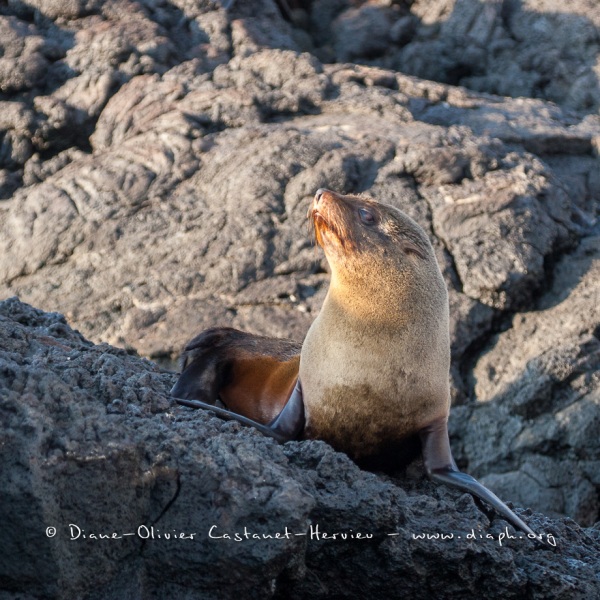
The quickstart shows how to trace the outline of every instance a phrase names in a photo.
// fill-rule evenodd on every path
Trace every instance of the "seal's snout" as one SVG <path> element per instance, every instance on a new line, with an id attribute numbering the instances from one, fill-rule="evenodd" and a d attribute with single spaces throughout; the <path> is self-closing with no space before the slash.
<path id="1" fill-rule="evenodd" d="M 326 195 L 332 195 L 331 191 L 325 188 L 319 188 L 316 192 L 313 199 L 311 206 L 309 208 L 307 216 L 309 218 L 315 218 L 315 216 L 319 214 L 319 209 Z"/>
<path id="2" fill-rule="evenodd" d="M 344 203 L 344 196 L 326 188 L 319 188 L 315 194 L 313 201 L 313 205 L 315 208 L 319 208 L 323 205 L 327 205 L 332 206 L 342 204 Z"/>
<path id="3" fill-rule="evenodd" d="M 318 204 L 321 200 L 324 193 L 330 191 L 324 188 L 319 188 L 316 192 L 314 199 L 315 204 Z"/>

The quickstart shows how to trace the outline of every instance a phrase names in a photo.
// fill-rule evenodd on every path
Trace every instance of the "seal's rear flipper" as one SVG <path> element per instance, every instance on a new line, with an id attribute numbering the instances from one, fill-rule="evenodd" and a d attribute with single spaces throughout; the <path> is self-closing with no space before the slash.
<path id="1" fill-rule="evenodd" d="M 298 438 L 304 429 L 305 421 L 305 413 L 300 382 L 298 379 L 290 397 L 280 413 L 271 423 L 264 425 L 237 413 L 197 400 L 175 399 L 180 404 L 192 408 L 209 410 L 228 420 L 235 420 L 246 426 L 254 427 L 265 435 L 273 438 L 281 444 Z"/>
<path id="2" fill-rule="evenodd" d="M 496 511 L 514 526 L 529 535 L 535 536 L 539 540 L 539 536 L 503 502 L 494 494 L 471 476 L 458 470 L 451 453 L 448 435 L 446 418 L 442 418 L 435 421 L 420 431 L 423 453 L 423 459 L 428 476 L 434 481 L 438 481 L 467 492 L 490 504 Z"/>
<path id="3" fill-rule="evenodd" d="M 492 492 L 485 487 L 470 475 L 456 470 L 446 469 L 440 469 L 427 473 L 433 481 L 439 481 L 448 485 L 470 493 L 491 505 L 498 513 L 514 526 L 529 535 L 533 536 L 537 539 L 540 539 L 526 523 Z"/>

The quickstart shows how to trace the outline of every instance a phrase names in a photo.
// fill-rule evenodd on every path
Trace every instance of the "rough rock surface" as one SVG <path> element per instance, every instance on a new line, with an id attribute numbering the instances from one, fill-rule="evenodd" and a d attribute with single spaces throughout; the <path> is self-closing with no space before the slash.
<path id="1" fill-rule="evenodd" d="M 600 104 L 600 7 L 595 0 L 577 0 L 566 3 L 555 0 L 422 0 L 391 2 L 384 0 L 357 2 L 350 0 L 328 0 L 324 2 L 302 3 L 306 13 L 304 19 L 309 22 L 310 46 L 320 58 L 329 62 L 350 60 L 397 70 L 427 79 L 468 87 L 474 90 L 506 96 L 525 96 L 550 100 L 569 108 L 589 112 L 597 112 Z"/>
<path id="2" fill-rule="evenodd" d="M 475 364 L 473 384 L 477 403 L 473 406 L 456 408 L 453 415 L 457 436 L 468 459 L 470 473 L 478 475 L 490 474 L 481 480 L 501 494 L 528 506 L 533 504 L 547 514 L 567 513 L 580 523 L 593 523 L 598 520 L 600 505 L 597 489 L 600 479 L 600 449 L 595 440 L 600 422 L 600 231 L 597 226 L 595 233 L 583 239 L 576 251 L 563 257 L 555 267 L 553 285 L 538 301 L 536 310 L 514 316 L 510 328 L 494 337 L 489 348 Z"/>
<path id="3" fill-rule="evenodd" d="M 599 595 L 600 539 L 598 529 L 582 529 L 569 519 L 553 520 L 527 510 L 521 513 L 548 542 L 545 547 L 521 538 L 498 517 L 481 512 L 469 495 L 436 487 L 424 478 L 420 464 L 395 479 L 361 471 L 346 457 L 321 442 L 294 442 L 281 446 L 254 431 L 189 409 L 169 405 L 168 392 L 175 375 L 107 344 L 94 345 L 67 325 L 62 315 L 42 312 L 11 298 L 0 303 L 0 509 L 8 517 L 0 530 L 0 586 L 6 599 L 26 592 L 28 598 L 277 598 L 395 596 L 400 592 L 414 598 L 489 598 L 586 599 Z M 365 538 L 323 539 L 322 534 L 339 532 Z M 412 534 L 453 535 L 454 539 L 415 539 Z M 244 534 L 276 535 L 281 538 L 245 539 Z M 218 537 L 238 532 L 242 541 Z M 99 538 L 114 533 L 121 538 Z"/>
<path id="4" fill-rule="evenodd" d="M 452 349 L 453 443 L 459 462 L 503 496 L 551 515 L 568 515 L 587 527 L 600 519 L 600 480 L 598 426 L 598 231 L 595 225 L 600 209 L 600 126 L 598 84 L 598 8 L 595 2 L 445 0 L 405 2 L 331 0 L 246 3 L 180 0 L 75 0 L 56 2 L 10 0 L 0 5 L 0 296 L 16 296 L 47 311 L 58 311 L 95 343 L 108 343 L 168 363 L 200 328 L 224 324 L 263 334 L 302 338 L 324 300 L 328 278 L 325 261 L 311 239 L 304 215 L 317 187 L 369 194 L 409 212 L 430 234 L 449 287 Z M 146 385 L 163 403 L 172 375 Z M 143 401 L 112 390 L 117 409 Z M 438 79 L 428 82 L 406 73 Z"/>

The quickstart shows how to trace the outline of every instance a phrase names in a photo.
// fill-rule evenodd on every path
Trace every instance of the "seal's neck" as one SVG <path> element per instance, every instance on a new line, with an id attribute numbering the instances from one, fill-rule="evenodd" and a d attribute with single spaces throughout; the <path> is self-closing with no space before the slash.
<path id="1" fill-rule="evenodd" d="M 410 273 L 380 271 L 375 267 L 368 273 L 347 273 L 333 270 L 329 290 L 323 308 L 330 304 L 335 306 L 335 314 L 341 315 L 350 320 L 360 322 L 365 325 L 386 327 L 403 325 L 409 323 L 416 325 L 416 320 L 428 324 L 438 321 L 440 314 L 447 314 L 447 291 L 440 273 L 438 277 L 421 278 Z"/>
<path id="2" fill-rule="evenodd" d="M 392 295 L 383 283 L 379 288 L 373 288 L 353 278 L 350 283 L 342 277 L 332 274 L 330 285 L 323 309 L 326 310 L 328 306 L 334 307 L 336 316 L 352 322 L 373 326 L 380 324 L 385 327 L 390 320 L 396 322 L 403 320 L 404 308 L 409 300 L 406 295 L 395 290 Z"/>

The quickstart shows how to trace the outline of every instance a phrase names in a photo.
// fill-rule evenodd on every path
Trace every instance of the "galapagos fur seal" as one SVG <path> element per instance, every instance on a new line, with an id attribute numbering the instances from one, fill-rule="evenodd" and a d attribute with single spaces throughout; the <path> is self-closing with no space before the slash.
<path id="1" fill-rule="evenodd" d="M 296 439 L 322 439 L 360 463 L 373 467 L 410 455 L 416 439 L 420 441 L 424 464 L 429 478 L 473 494 L 495 508 L 499 514 L 530 536 L 535 533 L 495 495 L 469 475 L 459 471 L 452 456 L 448 438 L 450 345 L 447 289 L 427 235 L 416 222 L 396 208 L 362 196 L 343 195 L 321 188 L 316 194 L 307 214 L 314 226 L 317 243 L 323 248 L 331 269 L 330 286 L 321 311 L 309 329 L 298 357 L 299 345 L 289 340 L 274 340 L 226 328 L 207 330 L 189 343 L 184 350 L 181 375 L 171 392 L 181 405 L 212 410 L 223 417 L 251 425 L 281 442 Z M 227 408 L 213 405 L 218 396 Z"/>

